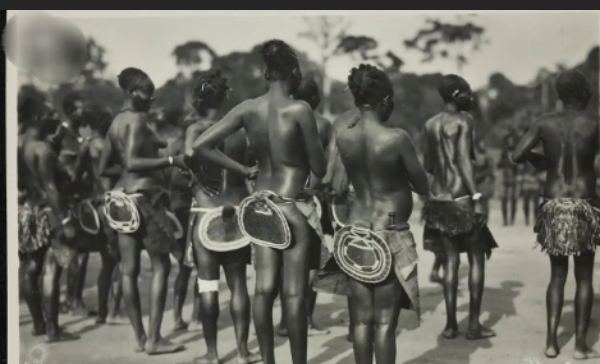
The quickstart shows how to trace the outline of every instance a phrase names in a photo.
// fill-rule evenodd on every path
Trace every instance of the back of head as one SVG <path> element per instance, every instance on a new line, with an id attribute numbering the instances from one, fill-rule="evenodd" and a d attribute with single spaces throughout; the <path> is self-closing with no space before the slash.
<path id="1" fill-rule="evenodd" d="M 471 93 L 471 88 L 467 81 L 461 77 L 453 74 L 443 76 L 438 89 L 438 91 L 445 103 L 455 101 L 455 97 L 461 94 Z"/>
<path id="2" fill-rule="evenodd" d="M 352 93 L 356 106 L 360 108 L 368 106 L 374 107 L 382 102 L 388 97 L 393 97 L 394 93 L 393 86 L 390 80 L 384 72 L 369 64 L 362 64 L 357 68 L 352 68 L 348 80 L 348 86 Z"/>
<path id="3" fill-rule="evenodd" d="M 295 69 L 299 69 L 299 63 L 297 55 L 289 45 L 280 40 L 275 39 L 265 42 L 260 51 L 261 55 L 266 67 L 265 78 L 271 81 L 286 80 L 291 76 Z"/>
<path id="4" fill-rule="evenodd" d="M 89 123 L 91 130 L 95 131 L 100 137 L 105 137 L 109 130 L 112 123 L 113 117 L 111 110 L 109 108 L 94 104 L 87 108 L 84 114 Z"/>
<path id="5" fill-rule="evenodd" d="M 119 87 L 127 93 L 131 93 L 134 91 L 139 90 L 151 94 L 155 91 L 154 85 L 149 77 L 146 73 L 141 70 L 137 68 L 130 67 L 123 70 L 118 76 L 118 81 Z"/>
<path id="6" fill-rule="evenodd" d="M 201 116 L 206 116 L 206 111 L 210 109 L 219 109 L 221 106 L 224 99 L 229 91 L 231 91 L 227 83 L 227 78 L 221 77 L 220 71 L 217 70 L 201 77 L 195 84 L 192 91 L 192 97 L 195 108 Z"/>
<path id="7" fill-rule="evenodd" d="M 312 78 L 306 78 L 302 80 L 302 81 L 298 89 L 294 94 L 294 99 L 304 101 L 308 103 L 314 111 L 317 108 L 320 102 L 319 90 L 317 82 Z"/>
<path id="8" fill-rule="evenodd" d="M 59 115 L 51 104 L 47 103 L 38 103 L 32 112 L 33 116 L 33 119 L 30 125 L 30 127 L 36 128 L 39 132 L 39 137 L 43 139 L 44 138 L 56 132 L 60 124 L 60 119 Z"/>
<path id="9" fill-rule="evenodd" d="M 582 73 L 576 70 L 562 72 L 555 80 L 555 88 L 559 99 L 567 106 L 574 106 L 584 108 L 586 107 L 592 95 L 591 85 Z"/>

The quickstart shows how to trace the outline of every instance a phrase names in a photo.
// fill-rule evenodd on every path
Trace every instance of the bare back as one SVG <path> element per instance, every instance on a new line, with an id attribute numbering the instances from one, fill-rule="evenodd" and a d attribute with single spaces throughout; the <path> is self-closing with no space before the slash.
<path id="1" fill-rule="evenodd" d="M 140 138 L 141 142 L 137 157 L 142 158 L 159 158 L 159 149 L 167 147 L 166 142 L 160 138 L 147 124 L 146 119 L 146 114 L 136 113 L 129 111 L 123 111 L 116 116 L 108 132 L 107 137 L 110 141 L 112 148 L 112 153 L 116 153 L 122 165 L 127 166 L 127 152 L 132 135 L 131 134 L 135 128 L 140 134 L 135 137 Z M 134 193 L 158 185 L 165 185 L 164 171 L 139 171 L 133 172 L 124 168 L 115 188 L 122 188 L 128 193 Z M 138 123 L 138 126 L 133 124 Z"/>
<path id="2" fill-rule="evenodd" d="M 465 173 L 460 171 L 462 166 L 471 171 L 471 179 L 473 178 L 472 174 L 473 164 L 475 157 L 472 145 L 472 134 L 470 124 L 470 116 L 465 113 L 450 113 L 442 112 L 427 121 L 425 125 L 425 139 L 427 144 L 426 155 L 426 170 L 433 175 L 432 192 L 435 195 L 454 198 L 469 195 Z"/>
<path id="3" fill-rule="evenodd" d="M 218 195 L 210 196 L 201 189 L 196 189 L 194 192 L 195 198 L 201 207 L 217 207 L 225 205 L 238 205 L 243 199 L 249 195 L 245 177 L 222 168 L 218 165 L 205 159 L 200 156 L 195 156 L 197 163 L 201 164 L 202 168 L 212 178 L 219 179 Z M 250 152 L 246 135 L 243 129 L 238 131 L 227 137 L 223 143 L 218 148 L 230 158 L 239 163 L 245 165 L 249 164 L 248 156 Z M 215 121 L 207 120 L 203 120 L 190 126 L 186 132 L 186 143 L 191 145 L 196 138 L 213 125 Z"/>
<path id="4" fill-rule="evenodd" d="M 356 199 L 352 207 L 349 221 L 366 220 L 376 224 L 380 222 L 385 224 L 389 213 L 395 213 L 398 221 L 408 221 L 412 211 L 413 201 L 408 177 L 403 158 L 401 145 L 411 140 L 403 130 L 395 128 L 389 128 L 374 120 L 360 120 L 356 126 L 349 129 L 348 125 L 354 117 L 354 113 L 349 113 L 334 122 L 333 126 L 337 145 L 351 184 L 356 192 Z"/>
<path id="5" fill-rule="evenodd" d="M 243 117 L 244 127 L 258 163 L 259 172 L 256 186 L 256 190 L 270 190 L 283 196 L 295 198 L 304 186 L 311 171 L 307 153 L 305 139 L 296 119 L 298 113 L 304 112 L 310 108 L 308 104 L 278 95 L 273 95 L 269 93 L 256 99 L 248 101 L 248 107 Z"/>
<path id="6" fill-rule="evenodd" d="M 103 194 L 111 189 L 117 182 L 115 178 L 105 177 L 100 175 L 100 163 L 101 155 L 106 143 L 105 139 L 101 137 L 96 137 L 89 141 L 90 145 L 88 150 L 90 163 L 90 168 L 92 173 L 94 177 L 94 195 L 98 197 L 103 195 Z"/>
<path id="7" fill-rule="evenodd" d="M 597 115 L 591 115 L 583 112 L 569 111 L 553 113 L 540 117 L 529 130 L 521 141 L 515 152 L 516 157 L 541 142 L 544 152 L 546 163 L 546 180 L 544 186 L 544 195 L 549 198 L 560 197 L 586 198 L 596 196 L 596 189 L 597 175 L 595 169 L 595 160 L 599 146 L 599 119 Z"/>

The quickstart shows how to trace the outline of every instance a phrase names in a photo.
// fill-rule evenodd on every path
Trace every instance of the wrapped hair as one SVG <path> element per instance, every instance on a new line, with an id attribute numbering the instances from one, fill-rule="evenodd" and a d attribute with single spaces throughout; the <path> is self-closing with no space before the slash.
<path id="1" fill-rule="evenodd" d="M 149 92 L 154 92 L 154 86 L 148 75 L 140 69 L 130 67 L 123 70 L 118 76 L 118 83 L 121 89 L 122 89 L 126 92 L 131 92 L 137 89 L 143 89 Z"/>
<path id="2" fill-rule="evenodd" d="M 213 108 L 219 108 L 223 100 L 227 94 L 231 90 L 227 84 L 228 79 L 221 77 L 220 71 L 217 70 L 202 77 L 197 81 L 192 90 L 192 98 L 200 102 L 201 107 L 208 109 Z"/>
<path id="3" fill-rule="evenodd" d="M 441 83 L 438 88 L 438 91 L 444 102 L 450 102 L 454 100 L 457 95 L 472 91 L 468 82 L 461 77 L 453 74 L 443 76 Z"/>
<path id="4" fill-rule="evenodd" d="M 352 69 L 348 78 L 348 86 L 354 97 L 356 107 L 369 106 L 374 106 L 382 101 L 389 96 L 393 96 L 394 93 L 392 84 L 390 80 L 384 72 L 369 64 L 362 64 L 357 68 L 352 68 Z"/>
<path id="5" fill-rule="evenodd" d="M 273 76 L 275 74 L 279 74 L 280 77 L 286 77 L 299 65 L 297 56 L 293 49 L 286 43 L 280 40 L 274 39 L 264 43 L 260 51 L 263 60 L 266 66 L 269 77 Z"/>

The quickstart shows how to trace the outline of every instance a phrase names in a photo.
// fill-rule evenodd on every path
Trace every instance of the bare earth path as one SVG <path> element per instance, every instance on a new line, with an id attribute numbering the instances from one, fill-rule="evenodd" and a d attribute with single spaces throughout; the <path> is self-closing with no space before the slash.
<path id="1" fill-rule="evenodd" d="M 433 259 L 432 255 L 421 250 L 422 227 L 417 220 L 419 213 L 416 207 L 411 225 L 419 246 L 420 260 L 419 273 L 423 313 L 420 327 L 413 312 L 405 311 L 401 313 L 397 364 L 515 364 L 528 363 L 524 358 L 538 359 L 530 363 L 564 364 L 574 362 L 571 358 L 574 342 L 574 279 L 571 273 L 567 283 L 559 343 L 563 351 L 556 360 L 543 359 L 545 336 L 545 292 L 549 274 L 548 257 L 533 248 L 534 236 L 531 227 L 525 227 L 520 216 L 515 227 L 502 227 L 499 209 L 494 205 L 490 226 L 500 246 L 494 253 L 487 267 L 482 322 L 496 331 L 498 336 L 489 340 L 474 342 L 467 341 L 462 336 L 451 342 L 438 337 L 443 327 L 445 312 L 441 286 L 430 283 L 427 278 Z M 31 337 L 30 317 L 23 301 L 20 306 L 20 363 L 39 363 L 35 360 L 42 353 L 42 364 L 84 364 L 117 363 L 121 364 L 190 363 L 206 351 L 201 330 L 173 335 L 172 289 L 177 270 L 175 263 L 170 276 L 171 283 L 162 334 L 175 342 L 186 343 L 186 351 L 172 355 L 151 357 L 133 352 L 133 332 L 129 325 L 113 326 L 95 326 L 94 319 L 61 315 L 60 322 L 67 331 L 80 336 L 80 340 L 50 345 L 44 344 L 43 339 Z M 354 363 L 351 344 L 346 341 L 348 315 L 344 298 L 321 294 L 318 299 L 316 314 L 321 325 L 330 327 L 330 335 L 309 338 L 309 364 L 349 364 Z M 234 335 L 228 308 L 229 294 L 223 281 L 221 287 L 221 311 L 219 339 L 220 354 L 226 363 L 235 363 Z M 595 293 L 596 294 L 588 343 L 600 351 L 600 259 L 596 258 Z M 459 291 L 459 315 L 460 329 L 464 332 L 466 328 L 468 303 L 467 277 L 468 272 L 466 259 L 463 255 Z M 94 308 L 96 296 L 94 286 L 100 259 L 94 256 L 91 260 L 85 297 L 88 307 Z M 288 340 L 276 337 L 276 355 L 279 363 L 290 363 Z M 141 295 L 145 301 L 149 290 L 150 267 L 148 259 L 144 255 L 142 272 Z M 191 313 L 191 283 L 184 314 L 187 319 Z M 254 289 L 254 270 L 249 267 L 249 291 Z M 257 350 L 256 338 L 252 329 L 250 339 L 251 349 Z M 274 314 L 277 323 L 280 307 L 277 301 Z M 589 364 L 600 364 L 600 360 L 588 360 Z M 145 304 L 144 313 L 149 310 Z"/>

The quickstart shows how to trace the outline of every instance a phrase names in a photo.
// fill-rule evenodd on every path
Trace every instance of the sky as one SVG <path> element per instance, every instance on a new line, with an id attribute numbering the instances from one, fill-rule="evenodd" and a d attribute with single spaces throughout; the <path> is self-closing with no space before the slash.
<path id="1" fill-rule="evenodd" d="M 556 11 L 541 13 L 504 13 L 499 11 L 480 13 L 471 20 L 484 27 L 489 44 L 485 44 L 479 52 L 467 54 L 469 64 L 459 71 L 454 63 L 442 60 L 426 64 L 421 63 L 422 55 L 416 51 L 406 49 L 402 41 L 415 35 L 425 22 L 425 17 L 414 13 L 346 11 L 344 16 L 351 24 L 347 34 L 370 36 L 378 41 L 380 53 L 391 50 L 406 62 L 403 71 L 418 73 L 457 73 L 466 78 L 474 88 L 483 87 L 493 72 L 502 72 L 515 83 L 522 84 L 531 82 L 540 68 L 555 69 L 558 62 L 573 67 L 584 59 L 592 47 L 599 44 L 599 13 L 567 13 Z M 176 74 L 177 66 L 171 53 L 176 46 L 191 40 L 204 41 L 220 55 L 234 51 L 247 51 L 257 44 L 277 37 L 305 52 L 313 59 L 319 59 L 320 50 L 297 34 L 308 27 L 301 11 L 282 13 L 263 11 L 247 11 L 243 13 L 220 13 L 208 15 L 206 11 L 98 11 L 47 11 L 52 14 L 72 18 L 87 36 L 91 36 L 106 49 L 107 77 L 114 77 L 123 69 L 131 66 L 140 68 L 148 73 L 157 85 L 161 85 Z M 332 60 L 327 71 L 330 77 L 344 81 L 350 69 L 360 63 L 347 55 Z M 436 14 L 444 20 L 455 19 L 458 15 Z"/>

